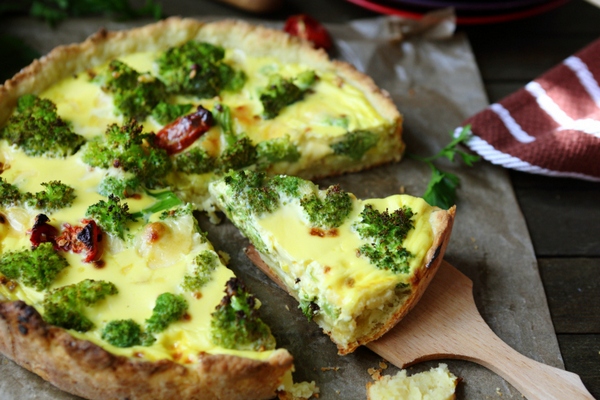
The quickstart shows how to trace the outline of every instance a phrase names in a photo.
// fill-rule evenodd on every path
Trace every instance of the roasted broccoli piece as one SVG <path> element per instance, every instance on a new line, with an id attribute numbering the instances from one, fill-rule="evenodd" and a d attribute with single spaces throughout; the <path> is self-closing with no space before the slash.
<path id="1" fill-rule="evenodd" d="M 369 131 L 361 130 L 348 132 L 338 141 L 330 145 L 335 154 L 347 156 L 354 160 L 360 160 L 367 151 L 376 145 L 379 139 L 377 135 Z"/>
<path id="2" fill-rule="evenodd" d="M 291 78 L 285 78 L 279 75 L 271 75 L 268 86 L 261 91 L 259 97 L 263 107 L 263 115 L 265 119 L 272 119 L 276 117 L 282 109 L 302 99 L 317 78 L 313 71 L 304 71 L 298 75 L 295 79 Z"/>
<path id="3" fill-rule="evenodd" d="M 281 175 L 277 175 L 270 178 L 269 185 L 280 193 L 285 195 L 291 198 L 299 198 L 303 195 L 302 192 L 310 189 L 310 184 L 307 183 L 307 181 L 297 177 L 291 176 Z"/>
<path id="4" fill-rule="evenodd" d="M 370 205 L 366 205 L 360 215 L 361 219 L 352 226 L 363 240 L 367 240 L 369 243 L 362 245 L 358 250 L 360 254 L 365 256 L 378 268 L 392 271 L 396 273 L 408 273 L 409 266 L 408 264 L 412 254 L 402 246 L 402 244 L 409 231 L 414 228 L 413 213 L 411 209 L 405 206 L 396 210 L 390 214 L 387 210 L 380 212 Z"/>
<path id="5" fill-rule="evenodd" d="M 258 159 L 262 162 L 271 163 L 282 162 L 280 161 L 294 162 L 298 160 L 301 155 L 296 145 L 291 142 L 289 136 L 282 137 L 260 142 L 257 146 L 257 153 Z"/>
<path id="6" fill-rule="evenodd" d="M 240 207 L 247 208 L 249 212 L 257 214 L 268 213 L 275 211 L 279 206 L 279 195 L 276 190 L 269 186 L 269 180 L 265 173 L 246 170 L 240 171 L 230 171 L 224 178 L 224 183 L 231 188 L 233 202 L 240 205 Z"/>
<path id="7" fill-rule="evenodd" d="M 106 197 L 113 195 L 122 198 L 126 198 L 131 197 L 140 192 L 141 184 L 138 178 L 134 176 L 130 178 L 121 178 L 114 176 L 106 176 L 100 183 L 98 187 L 98 193 Z"/>
<path id="8" fill-rule="evenodd" d="M 240 169 L 251 165 L 257 162 L 257 152 L 256 147 L 248 137 L 243 135 L 238 135 L 234 132 L 230 108 L 223 104 L 216 104 L 213 110 L 213 116 L 218 125 L 221 129 L 225 140 L 225 145 L 220 155 L 215 162 L 216 166 L 215 169 L 220 172 L 226 172 L 231 169 Z"/>
<path id="9" fill-rule="evenodd" d="M 45 190 L 34 194 L 30 193 L 26 193 L 23 195 L 23 199 L 27 205 L 41 210 L 50 211 L 71 206 L 76 196 L 74 193 L 75 189 L 58 181 L 52 181 L 40 184 L 45 187 Z"/>
<path id="10" fill-rule="evenodd" d="M 22 200 L 22 195 L 19 190 L 15 185 L 9 183 L 0 176 L 0 205 L 5 207 L 17 205 Z"/>
<path id="11" fill-rule="evenodd" d="M 34 288 L 38 291 L 42 291 L 49 288 L 61 271 L 69 266 L 67 260 L 56 251 L 54 249 L 52 243 L 42 243 L 34 249 L 26 249 L 19 251 L 4 253 L 0 259 L 0 272 L 8 279 L 15 280 L 28 287 Z"/>
<path id="12" fill-rule="evenodd" d="M 181 319 L 186 313 L 189 305 L 183 296 L 166 292 L 158 296 L 151 317 L 146 320 L 147 327 L 147 331 L 151 333 L 158 333 L 164 331 L 168 326 L 170 324 Z"/>
<path id="13" fill-rule="evenodd" d="M 72 329 L 81 332 L 85 332 L 93 328 L 94 324 L 85 314 L 85 308 L 93 305 L 110 295 L 114 295 L 118 293 L 116 286 L 112 283 L 104 281 L 98 281 L 87 279 L 74 284 L 54 289 L 46 294 L 43 301 L 43 317 L 46 322 L 67 329 Z"/>
<path id="14" fill-rule="evenodd" d="M 114 103 L 119 113 L 128 119 L 135 118 L 142 120 L 146 118 L 161 101 L 167 96 L 166 87 L 164 83 L 149 73 L 140 73 L 121 61 L 113 59 L 110 63 L 104 75 L 99 77 L 102 82 L 102 89 L 107 92 L 112 94 Z"/>
<path id="15" fill-rule="evenodd" d="M 113 124 L 108 127 L 104 137 L 89 142 L 83 153 L 83 161 L 92 166 L 108 169 L 112 167 L 121 169 L 139 179 L 140 183 L 150 188 L 163 185 L 163 178 L 172 170 L 172 164 L 166 150 L 158 146 L 156 135 L 152 133 L 142 133 L 143 127 L 134 120 L 131 120 L 120 128 L 117 124 Z"/>
<path id="16" fill-rule="evenodd" d="M 161 101 L 153 108 L 152 112 L 152 116 L 158 122 L 163 125 L 166 125 L 179 117 L 184 115 L 188 113 L 192 108 L 194 104 L 171 104 Z"/>
<path id="17" fill-rule="evenodd" d="M 231 169 L 236 170 L 252 165 L 257 161 L 256 147 L 248 137 L 242 136 L 232 145 L 225 148 L 221 155 L 217 158 L 217 164 L 219 171 L 226 172 Z"/>
<path id="18" fill-rule="evenodd" d="M 193 273 L 184 276 L 184 280 L 181 286 L 186 290 L 192 292 L 197 292 L 212 279 L 212 273 L 220 264 L 218 255 L 214 251 L 206 250 L 197 255 L 195 259 L 195 267 Z"/>
<path id="19" fill-rule="evenodd" d="M 236 70 L 224 62 L 225 50 L 221 47 L 207 43 L 191 40 L 180 46 L 171 48 L 162 54 L 156 61 L 159 68 L 159 74 L 168 87 L 169 91 L 173 93 L 194 95 L 200 98 L 210 98 L 216 96 L 223 90 L 237 91 L 242 88 L 246 80 L 246 74 L 240 70 Z"/>
<path id="20" fill-rule="evenodd" d="M 353 205 L 351 196 L 346 192 L 341 189 L 339 185 L 335 185 L 329 187 L 326 191 L 324 197 L 319 194 L 314 193 L 303 198 L 300 202 L 312 226 L 327 229 L 336 228 L 343 224 L 345 220 L 349 215 L 352 209 Z"/>
<path id="21" fill-rule="evenodd" d="M 7 206 L 12 206 L 23 203 L 31 207 L 46 211 L 50 211 L 71 206 L 76 197 L 74 188 L 64 184 L 59 181 L 52 181 L 40 184 L 47 189 L 34 194 L 29 192 L 21 193 L 17 187 L 0 178 L 0 205 Z"/>
<path id="22" fill-rule="evenodd" d="M 105 325 L 100 336 L 109 343 L 117 347 L 124 348 L 140 345 L 143 346 L 149 346 L 157 340 L 153 336 L 143 332 L 141 326 L 131 319 L 126 319 L 124 320 L 114 320 Z"/>
<path id="23" fill-rule="evenodd" d="M 211 337 L 214 344 L 228 349 L 261 351 L 274 349 L 276 344 L 269 328 L 260 318 L 258 314 L 259 304 L 254 296 L 249 293 L 239 278 L 232 278 L 226 284 L 225 295 L 212 314 L 211 325 Z"/>
<path id="24" fill-rule="evenodd" d="M 304 299 L 300 300 L 299 305 L 299 307 L 308 320 L 310 321 L 319 313 L 320 309 L 316 301 L 316 297 L 311 298 L 313 299 Z"/>
<path id="25" fill-rule="evenodd" d="M 181 172 L 189 174 L 201 174 L 213 171 L 216 164 L 216 159 L 212 157 L 203 149 L 199 147 L 194 147 L 189 150 L 175 157 L 174 163 L 175 169 Z"/>
<path id="26" fill-rule="evenodd" d="M 56 106 L 52 101 L 40 98 L 32 93 L 19 97 L 16 108 L 6 125 L 0 132 L 0 137 L 17 146 L 30 156 L 64 157 L 74 154 L 85 143 L 85 139 L 71 130 L 68 124 L 57 115 Z"/>
<path id="27" fill-rule="evenodd" d="M 102 200 L 89 206 L 86 212 L 86 217 L 93 219 L 104 231 L 120 238 L 124 239 L 128 223 L 136 220 L 135 216 L 129 213 L 129 208 L 127 203 L 121 205 L 119 197 L 111 194 L 106 201 Z"/>

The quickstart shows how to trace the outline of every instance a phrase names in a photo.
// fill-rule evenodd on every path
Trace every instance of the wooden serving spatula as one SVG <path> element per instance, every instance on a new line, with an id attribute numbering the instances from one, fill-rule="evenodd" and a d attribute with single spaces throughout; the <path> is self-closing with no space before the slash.
<path id="1" fill-rule="evenodd" d="M 398 367 L 403 368 L 422 361 L 438 359 L 460 359 L 477 363 L 500 375 L 515 387 L 529 400 L 564 400 L 595 399 L 585 387 L 578 375 L 537 362 L 522 355 L 503 342 L 487 325 L 477 310 L 472 293 L 472 281 L 444 260 L 436 275 L 417 305 L 398 324 L 379 339 L 368 344 L 367 347 Z M 276 283 L 285 289 L 279 278 L 272 273 L 253 248 L 248 248 L 246 253 L 253 263 Z"/>

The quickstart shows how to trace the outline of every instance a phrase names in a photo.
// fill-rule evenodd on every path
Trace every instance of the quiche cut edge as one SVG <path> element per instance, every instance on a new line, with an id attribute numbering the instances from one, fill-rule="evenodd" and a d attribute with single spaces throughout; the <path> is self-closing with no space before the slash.
<path id="1" fill-rule="evenodd" d="M 398 323 L 417 304 L 435 275 L 443 259 L 450 237 L 455 215 L 456 205 L 446 211 L 436 207 L 432 213 L 429 220 L 433 231 L 433 241 L 425 256 L 423 263 L 416 269 L 414 274 L 410 279 L 410 285 L 411 293 L 407 299 L 397 305 L 386 321 L 382 321 L 372 329 L 370 333 L 356 338 L 346 345 L 339 343 L 332 339 L 338 348 L 338 354 L 345 355 L 354 352 L 359 346 L 364 345 L 381 337 Z M 250 245 L 245 252 L 249 259 L 272 280 L 299 301 L 296 295 L 283 281 L 276 272 L 277 267 L 270 268 L 268 257 L 264 257 L 254 246 Z M 327 334 L 331 337 L 330 332 L 323 331 Z"/>

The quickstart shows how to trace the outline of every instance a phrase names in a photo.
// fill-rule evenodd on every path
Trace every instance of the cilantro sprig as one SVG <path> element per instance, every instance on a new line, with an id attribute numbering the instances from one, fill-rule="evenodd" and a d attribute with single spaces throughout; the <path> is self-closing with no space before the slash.
<path id="1" fill-rule="evenodd" d="M 432 171 L 431 178 L 423 197 L 430 205 L 437 206 L 441 208 L 447 209 L 454 205 L 456 200 L 456 191 L 460 184 L 460 180 L 458 176 L 454 174 L 440 170 L 434 163 L 435 159 L 446 158 L 453 163 L 457 155 L 467 166 L 471 166 L 476 162 L 480 160 L 480 156 L 468 153 L 460 149 L 459 145 L 466 143 L 472 135 L 471 128 L 469 124 L 462 129 L 458 135 L 454 136 L 453 140 L 449 143 L 436 154 L 429 157 L 422 157 L 412 154 L 408 154 L 409 157 L 426 163 Z"/>

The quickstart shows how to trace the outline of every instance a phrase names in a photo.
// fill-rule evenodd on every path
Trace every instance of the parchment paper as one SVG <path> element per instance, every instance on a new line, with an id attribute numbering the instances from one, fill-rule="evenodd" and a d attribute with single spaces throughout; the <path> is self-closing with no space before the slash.
<path id="1" fill-rule="evenodd" d="M 474 280 L 475 298 L 480 312 L 491 327 L 505 342 L 526 356 L 553 366 L 563 367 L 529 235 L 505 171 L 480 161 L 474 169 L 446 164 L 443 168 L 458 175 L 463 183 L 459 192 L 457 219 L 445 259 Z M 453 26 L 450 19 L 429 27 L 411 27 L 399 29 L 386 18 L 328 26 L 336 41 L 335 56 L 349 61 L 374 78 L 377 83 L 388 91 L 405 117 L 405 137 L 409 152 L 431 156 L 450 140 L 449 134 L 461 121 L 488 105 L 476 64 L 467 39 L 460 35 L 452 35 Z M 271 327 L 280 347 L 286 347 L 295 357 L 295 381 L 314 380 L 321 389 L 320 399 L 366 399 L 365 384 L 372 379 L 366 370 L 379 367 L 381 358 L 364 347 L 345 357 L 338 356 L 332 342 L 301 314 L 295 301 L 270 281 L 248 261 L 243 252 L 248 243 L 229 222 L 214 227 L 204 216 L 200 222 L 215 247 L 231 254 L 230 266 L 262 301 L 261 315 Z M 360 173 L 319 181 L 323 186 L 335 183 L 363 198 L 388 196 L 402 191 L 419 196 L 424 193 L 430 174 L 428 166 L 406 158 L 402 162 Z M 101 27 L 120 29 L 144 23 L 120 24 L 98 19 L 70 20 L 53 31 L 44 24 L 27 19 L 8 22 L 4 29 L 18 36 L 43 53 L 60 44 L 80 41 Z M 474 363 L 446 360 L 451 371 L 464 380 L 458 388 L 458 399 L 521 398 L 521 394 L 495 374 Z M 0 358 L 0 399 L 75 399 L 4 358 Z M 410 368 L 411 373 L 437 366 L 438 362 L 427 362 Z M 390 365 L 383 374 L 395 374 L 398 369 Z"/>

